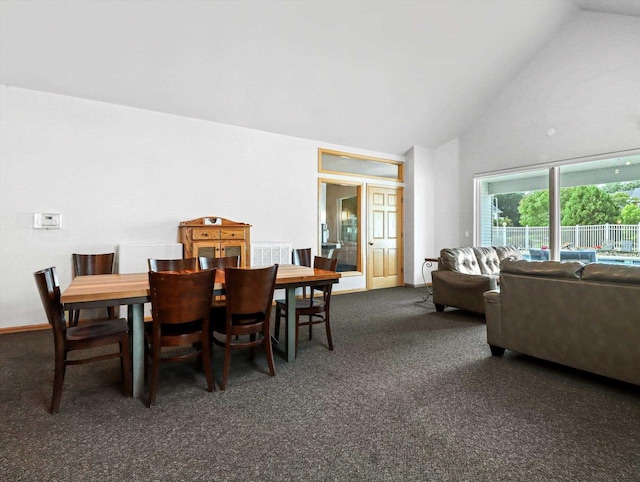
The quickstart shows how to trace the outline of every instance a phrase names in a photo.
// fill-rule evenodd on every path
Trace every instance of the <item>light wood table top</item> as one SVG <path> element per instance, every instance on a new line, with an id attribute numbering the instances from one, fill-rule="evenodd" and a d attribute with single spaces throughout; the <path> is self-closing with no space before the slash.
<path id="1" fill-rule="evenodd" d="M 64 305 L 79 303 L 87 303 L 105 301 L 122 302 L 126 300 L 141 298 L 149 298 L 149 286 L 148 273 L 134 273 L 128 274 L 92 275 L 75 277 L 61 296 L 61 301 Z M 316 284 L 332 280 L 337 282 L 341 275 L 335 272 L 324 270 L 294 265 L 279 265 L 276 280 L 276 288 L 283 288 L 291 285 Z M 224 289 L 224 270 L 217 270 L 215 290 L 220 291 Z"/>

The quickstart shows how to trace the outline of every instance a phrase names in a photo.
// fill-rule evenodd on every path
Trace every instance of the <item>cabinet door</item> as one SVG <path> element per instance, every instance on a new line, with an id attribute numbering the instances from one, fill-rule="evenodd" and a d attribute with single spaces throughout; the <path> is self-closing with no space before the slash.
<path id="1" fill-rule="evenodd" d="M 240 266 L 242 267 L 246 266 L 245 252 L 246 250 L 246 244 L 244 240 L 222 240 L 220 243 L 220 252 L 217 256 L 221 257 L 236 256 L 240 256 Z"/>
<path id="2" fill-rule="evenodd" d="M 205 256 L 208 257 L 221 257 L 220 250 L 220 243 L 216 241 L 209 241 L 205 242 L 193 242 L 193 257 Z"/>

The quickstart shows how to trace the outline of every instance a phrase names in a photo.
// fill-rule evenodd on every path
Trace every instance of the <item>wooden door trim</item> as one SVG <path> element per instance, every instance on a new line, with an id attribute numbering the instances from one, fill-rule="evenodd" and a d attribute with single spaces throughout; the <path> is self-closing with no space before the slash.
<path id="1" fill-rule="evenodd" d="M 369 202 L 370 190 L 374 188 L 395 190 L 398 194 L 400 200 L 397 211 L 398 215 L 397 219 L 398 227 L 399 250 L 400 252 L 398 268 L 400 272 L 397 286 L 404 286 L 404 257 L 405 247 L 404 224 L 404 187 L 396 185 L 376 184 L 366 184 L 366 190 L 367 234 L 367 239 L 362 241 L 363 246 L 366 250 L 366 290 L 372 290 L 372 277 L 371 272 L 372 266 L 369 265 L 369 230 L 372 228 L 371 223 L 372 207 Z"/>

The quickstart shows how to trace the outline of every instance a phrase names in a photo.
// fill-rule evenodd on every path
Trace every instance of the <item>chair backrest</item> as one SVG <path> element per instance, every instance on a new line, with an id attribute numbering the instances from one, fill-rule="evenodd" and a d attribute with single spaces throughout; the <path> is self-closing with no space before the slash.
<path id="1" fill-rule="evenodd" d="M 148 261 L 149 271 L 155 272 L 164 271 L 181 271 L 188 270 L 195 271 L 197 268 L 197 258 L 173 259 L 155 259 L 149 258 Z"/>
<path id="2" fill-rule="evenodd" d="M 236 268 L 239 266 L 239 256 L 217 257 L 205 257 L 201 256 L 198 259 L 200 269 L 211 269 L 215 268 L 220 269 L 231 268 L 229 267 Z"/>
<path id="3" fill-rule="evenodd" d="M 113 266 L 115 253 L 93 254 L 79 254 L 75 253 L 72 254 L 73 266 L 73 276 L 109 274 L 113 273 Z"/>
<path id="4" fill-rule="evenodd" d="M 302 248 L 300 249 L 294 249 L 292 252 L 292 264 L 297 265 L 311 267 L 311 248 Z"/>
<path id="5" fill-rule="evenodd" d="M 326 258 L 318 256 L 314 256 L 314 268 L 326 270 L 336 272 L 338 263 L 338 258 Z M 331 294 L 333 283 L 327 283 L 329 284 L 318 286 L 312 287 L 312 294 L 314 290 L 323 291 L 323 296 L 326 302 Z"/>
<path id="6" fill-rule="evenodd" d="M 229 268 L 225 270 L 225 286 L 227 321 L 228 329 L 232 324 L 249 324 L 257 322 L 265 322 L 268 326 L 273 298 L 278 264 L 269 267 L 248 269 L 238 268 Z"/>
<path id="7" fill-rule="evenodd" d="M 49 324 L 52 326 L 56 345 L 59 343 L 64 344 L 66 335 L 66 325 L 64 315 L 63 307 L 60 301 L 60 289 L 56 269 L 55 267 L 50 267 L 34 273 L 34 275 L 40 296 Z"/>
<path id="8" fill-rule="evenodd" d="M 212 270 L 198 271 L 190 273 L 181 273 L 161 271 L 157 272 L 149 272 L 150 293 L 152 308 L 153 324 L 185 323 L 193 321 L 209 319 L 216 269 Z"/>
<path id="9" fill-rule="evenodd" d="M 335 272 L 337 268 L 338 260 L 337 258 L 327 258 L 316 256 L 314 258 L 314 265 L 313 263 L 314 268 L 326 270 Z"/>

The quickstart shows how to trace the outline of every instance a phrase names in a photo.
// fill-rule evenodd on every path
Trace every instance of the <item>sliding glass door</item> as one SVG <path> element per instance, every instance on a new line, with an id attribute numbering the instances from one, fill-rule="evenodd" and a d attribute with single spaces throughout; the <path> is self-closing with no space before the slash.
<path id="1" fill-rule="evenodd" d="M 549 248 L 549 177 L 548 170 L 539 170 L 497 175 L 476 180 L 479 211 L 478 245 L 483 246 L 510 245 L 518 246 L 526 256 L 531 248 L 540 250 Z"/>
<path id="2" fill-rule="evenodd" d="M 534 260 L 557 259 L 562 261 L 577 260 L 587 263 L 595 261 L 613 263 L 640 264 L 640 155 L 630 155 L 518 172 L 490 175 L 476 178 L 477 214 L 476 240 L 478 245 L 517 245 L 526 258 Z"/>

